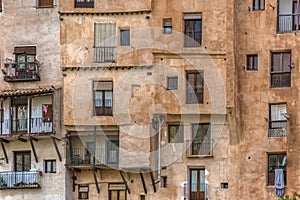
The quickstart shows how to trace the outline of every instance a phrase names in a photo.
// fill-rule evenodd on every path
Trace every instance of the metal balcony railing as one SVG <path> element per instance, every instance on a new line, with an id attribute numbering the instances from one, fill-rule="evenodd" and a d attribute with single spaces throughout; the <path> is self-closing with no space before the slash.
<path id="1" fill-rule="evenodd" d="M 40 67 L 38 63 L 34 62 L 29 62 L 20 64 L 16 63 L 5 63 L 5 69 L 1 70 L 4 75 L 4 81 L 8 82 L 27 81 L 40 81 L 39 70 Z M 22 67 L 19 66 L 23 65 L 22 66 Z"/>
<path id="2" fill-rule="evenodd" d="M 271 86 L 272 88 L 285 87 L 290 87 L 291 85 L 291 72 L 271 72 Z"/>
<path id="3" fill-rule="evenodd" d="M 286 126 L 287 122 L 282 120 L 283 121 L 273 121 L 269 122 L 269 126 L 268 137 L 285 137 L 286 135 Z"/>
<path id="4" fill-rule="evenodd" d="M 294 31 L 298 31 L 300 27 L 300 14 L 282 14 L 278 15 L 278 23 L 277 28 L 279 33 L 286 33 Z"/>
<path id="5" fill-rule="evenodd" d="M 115 60 L 116 51 L 116 47 L 114 46 L 106 46 L 104 47 L 94 47 L 94 58 L 96 63 L 97 63 L 114 62 Z"/>
<path id="6" fill-rule="evenodd" d="M 0 172 L 0 189 L 25 189 L 36 188 L 41 188 L 41 180 L 40 173 L 37 171 L 24 171 L 22 172 Z"/>
<path id="7" fill-rule="evenodd" d="M 75 8 L 94 8 L 94 0 L 75 0 Z"/>
<path id="8" fill-rule="evenodd" d="M 100 165 L 117 165 L 118 163 L 118 157 L 119 151 L 117 150 L 111 150 L 103 148 L 97 148 L 95 149 L 95 153 L 91 152 L 90 152 L 85 148 L 72 148 L 72 151 L 71 149 L 72 154 L 70 158 L 70 164 L 75 165 L 87 165 L 91 164 Z"/>
<path id="9" fill-rule="evenodd" d="M 213 140 L 211 139 L 206 139 L 204 140 L 188 140 L 186 141 L 187 149 L 187 157 L 202 156 L 213 156 Z"/>
<path id="10" fill-rule="evenodd" d="M 31 134 L 32 133 L 51 133 L 53 132 L 53 128 L 52 119 L 34 118 L 29 119 L 27 118 L 23 118 L 25 119 L 10 120 L 10 119 L 2 121 L 2 134 L 8 134 L 21 132 L 24 133 L 24 132 L 29 133 L 29 130 Z M 30 131 L 29 128 L 28 124 L 30 124 L 31 128 L 31 130 Z"/>

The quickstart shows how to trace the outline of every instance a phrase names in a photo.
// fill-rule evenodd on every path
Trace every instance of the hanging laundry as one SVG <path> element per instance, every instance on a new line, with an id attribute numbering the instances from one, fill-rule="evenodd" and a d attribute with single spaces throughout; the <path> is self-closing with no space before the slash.
<path id="1" fill-rule="evenodd" d="M 285 183 L 284 182 L 284 176 L 283 169 L 275 169 L 275 177 L 274 184 L 276 192 L 276 195 L 279 196 L 283 196 L 284 192 Z"/>
<path id="2" fill-rule="evenodd" d="M 46 115 L 47 114 L 48 106 L 47 105 L 43 105 L 43 111 Z"/>

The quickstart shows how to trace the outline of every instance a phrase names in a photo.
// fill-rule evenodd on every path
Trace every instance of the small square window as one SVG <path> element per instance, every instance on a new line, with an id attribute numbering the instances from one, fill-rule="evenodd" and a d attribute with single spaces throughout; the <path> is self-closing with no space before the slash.
<path id="1" fill-rule="evenodd" d="M 252 0 L 253 2 L 253 10 L 264 10 L 265 8 L 265 0 Z"/>
<path id="2" fill-rule="evenodd" d="M 167 89 L 170 90 L 177 90 L 178 86 L 178 78 L 177 76 L 175 77 L 167 77 Z"/>
<path id="3" fill-rule="evenodd" d="M 167 176 L 162 176 L 161 179 L 161 187 L 163 188 L 167 188 Z"/>
<path id="4" fill-rule="evenodd" d="M 163 19 L 163 33 L 167 34 L 171 34 L 172 32 L 172 19 Z"/>
<path id="5" fill-rule="evenodd" d="M 45 166 L 44 172 L 47 173 L 56 173 L 56 160 L 45 160 L 44 163 L 44 168 Z"/>
<path id="6" fill-rule="evenodd" d="M 254 55 L 247 55 L 247 65 L 246 69 L 249 70 L 258 70 L 258 55 L 256 54 Z"/>
<path id="7" fill-rule="evenodd" d="M 79 196 L 78 194 L 79 199 L 88 199 L 89 197 L 88 196 L 89 190 L 89 186 L 84 185 L 83 187 L 83 185 L 79 185 L 78 188 Z"/>
<path id="8" fill-rule="evenodd" d="M 126 30 L 120 30 L 120 45 L 123 46 L 130 46 L 130 30 L 128 29 Z"/>

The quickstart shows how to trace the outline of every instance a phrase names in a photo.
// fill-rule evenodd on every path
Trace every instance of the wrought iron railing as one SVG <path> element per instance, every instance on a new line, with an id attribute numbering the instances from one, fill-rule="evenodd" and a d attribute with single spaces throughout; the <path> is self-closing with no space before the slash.
<path id="1" fill-rule="evenodd" d="M 269 126 L 268 137 L 285 137 L 286 135 L 286 126 L 287 122 L 284 120 L 280 121 L 273 121 L 269 122 Z"/>
<path id="2" fill-rule="evenodd" d="M 194 139 L 195 140 L 188 140 L 186 141 L 187 153 L 187 157 L 200 156 L 213 156 L 213 140 L 211 139 L 198 140 Z"/>
<path id="3" fill-rule="evenodd" d="M 282 14 L 278 15 L 278 23 L 277 28 L 279 33 L 286 33 L 294 31 L 298 31 L 300 27 L 300 14 Z"/>
<path id="4" fill-rule="evenodd" d="M 52 133 L 53 131 L 53 127 L 52 118 L 51 120 L 49 119 L 46 120 L 42 118 L 33 118 L 29 119 L 27 118 L 23 118 L 25 119 L 10 120 L 12 119 L 4 120 L 2 123 L 2 134 L 8 134 L 21 132 L 32 133 Z M 30 124 L 30 130 L 28 124 Z"/>
<path id="5" fill-rule="evenodd" d="M 93 8 L 94 6 L 94 0 L 75 0 L 75 8 Z"/>
<path id="6" fill-rule="evenodd" d="M 117 165 L 118 163 L 118 157 L 119 151 L 106 149 L 104 148 L 97 148 L 96 147 L 95 152 L 88 151 L 88 149 L 84 148 L 72 148 L 71 153 L 70 160 L 70 164 L 75 165 L 84 165 L 88 164 L 103 165 Z"/>
<path id="7" fill-rule="evenodd" d="M 29 171 L 17 172 L 13 172 L 9 171 L 11 172 L 0 172 L 0 189 L 15 189 L 34 188 L 41 188 L 41 177 L 39 172 L 37 171 Z"/>
<path id="8" fill-rule="evenodd" d="M 291 85 L 291 72 L 271 72 L 271 86 L 272 88 L 281 87 L 290 87 Z"/>
<path id="9" fill-rule="evenodd" d="M 116 47 L 114 46 L 103 46 L 101 47 L 94 47 L 94 58 L 96 63 L 97 63 L 114 62 L 115 60 L 116 51 Z"/>
<path id="10" fill-rule="evenodd" d="M 27 81 L 38 81 L 40 80 L 39 71 L 39 64 L 36 62 L 29 62 L 20 64 L 16 63 L 5 63 L 5 69 L 1 70 L 4 75 L 4 81 L 8 82 Z M 22 64 L 22 68 L 21 66 Z"/>

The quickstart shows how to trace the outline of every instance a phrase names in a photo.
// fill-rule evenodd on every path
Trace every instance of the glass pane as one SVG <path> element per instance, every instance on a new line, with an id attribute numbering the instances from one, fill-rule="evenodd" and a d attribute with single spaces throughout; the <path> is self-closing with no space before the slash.
<path id="1" fill-rule="evenodd" d="M 280 65 L 281 67 L 281 54 L 277 53 L 276 54 L 272 54 L 272 72 L 279 72 L 281 71 L 280 67 L 281 69 Z"/>
<path id="2" fill-rule="evenodd" d="M 95 106 L 98 107 L 102 107 L 102 95 L 103 95 L 101 91 L 95 91 Z"/>
<path id="3" fill-rule="evenodd" d="M 56 172 L 56 161 L 54 161 L 52 162 L 53 166 L 53 172 Z"/>
<path id="4" fill-rule="evenodd" d="M 112 92 L 110 91 L 106 91 L 105 94 L 105 107 L 112 107 Z"/>
<path id="5" fill-rule="evenodd" d="M 27 62 L 34 62 L 35 58 L 35 56 L 31 55 L 27 55 Z"/>
<path id="6" fill-rule="evenodd" d="M 120 198 L 118 199 L 121 200 L 126 200 L 126 191 L 122 190 L 124 191 L 119 191 Z"/>
<path id="7" fill-rule="evenodd" d="M 191 191 L 193 192 L 197 192 L 197 170 L 192 170 L 191 177 Z"/>
<path id="8" fill-rule="evenodd" d="M 51 161 L 46 161 L 47 172 L 51 172 Z"/>
<path id="9" fill-rule="evenodd" d="M 287 112 L 286 108 L 286 104 L 279 104 L 277 105 L 271 105 L 271 121 L 278 121 L 282 120 L 284 121 L 287 119 L 284 116 L 284 114 L 288 113 Z"/>
<path id="10" fill-rule="evenodd" d="M 21 155 L 16 155 L 16 171 L 23 171 L 23 156 Z"/>
<path id="11" fill-rule="evenodd" d="M 291 69 L 290 64 L 291 66 L 290 60 L 291 62 L 291 54 L 289 53 L 284 53 L 283 56 L 283 71 L 285 72 L 289 72 Z"/>
<path id="12" fill-rule="evenodd" d="M 205 170 L 200 170 L 200 190 L 201 192 L 205 192 Z"/>
<path id="13" fill-rule="evenodd" d="M 24 63 L 26 60 L 25 61 L 26 55 L 18 55 L 17 58 L 17 62 L 20 63 Z"/>

